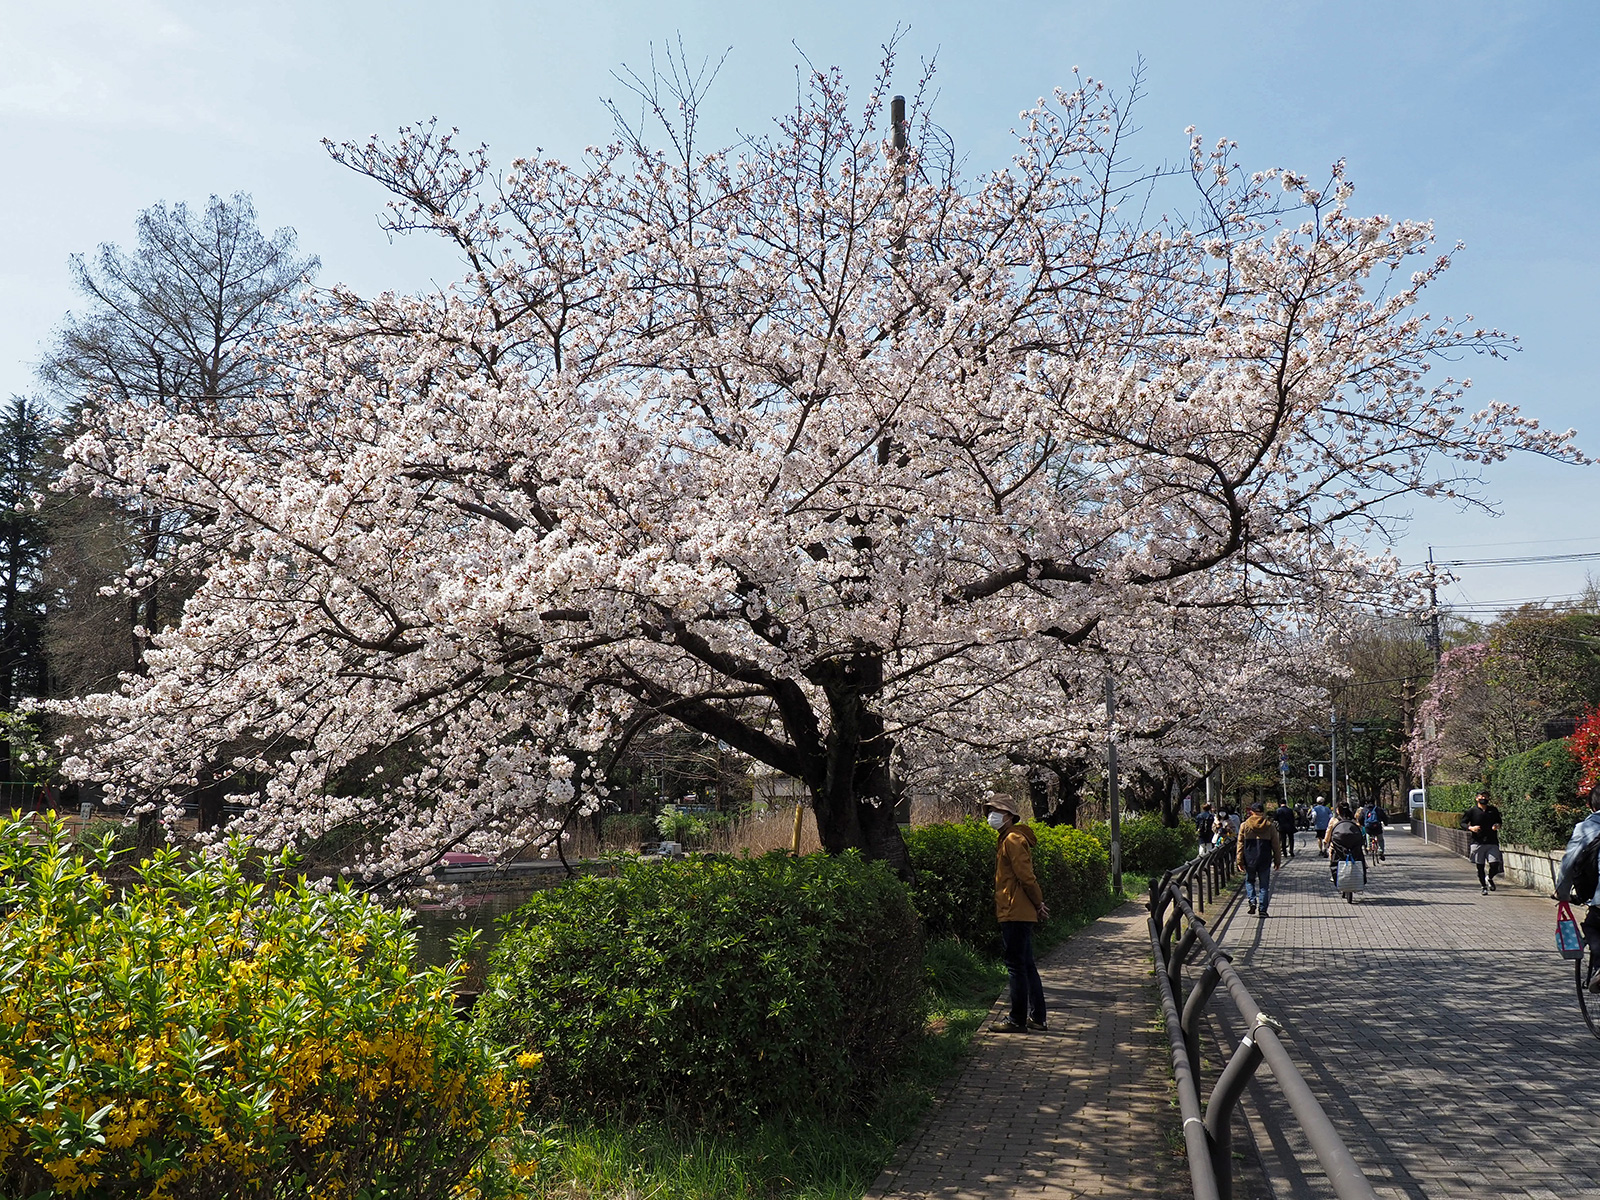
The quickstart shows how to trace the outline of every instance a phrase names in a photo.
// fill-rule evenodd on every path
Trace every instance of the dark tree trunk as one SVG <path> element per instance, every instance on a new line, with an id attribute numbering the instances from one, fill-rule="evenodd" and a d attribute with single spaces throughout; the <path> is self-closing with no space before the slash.
<path id="1" fill-rule="evenodd" d="M 1160 785 L 1159 795 L 1163 825 L 1168 828 L 1176 828 L 1182 815 L 1180 786 L 1177 777 L 1168 775 L 1163 778 Z"/>
<path id="2" fill-rule="evenodd" d="M 1048 781 L 1041 770 L 1030 770 L 1026 776 L 1033 816 L 1036 821 L 1048 822 L 1051 813 Z"/>
<path id="3" fill-rule="evenodd" d="M 900 790 L 889 766 L 894 745 L 880 716 L 870 708 L 869 699 L 881 689 L 883 678 L 881 659 L 875 655 L 859 655 L 835 666 L 824 685 L 829 704 L 830 726 L 824 745 L 825 770 L 819 780 L 809 780 L 820 843 L 829 855 L 855 849 L 869 859 L 885 861 L 902 879 L 912 876 L 909 854 L 894 814 Z"/>
<path id="4" fill-rule="evenodd" d="M 1056 806 L 1046 819 L 1046 823 L 1055 826 L 1074 827 L 1077 823 L 1082 786 L 1087 775 L 1087 768 L 1081 763 L 1057 764 L 1053 766 L 1058 781 Z"/>

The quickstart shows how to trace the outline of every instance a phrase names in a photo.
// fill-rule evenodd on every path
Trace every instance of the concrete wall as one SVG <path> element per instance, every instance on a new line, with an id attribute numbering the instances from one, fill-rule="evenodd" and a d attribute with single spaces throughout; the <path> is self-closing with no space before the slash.
<path id="1" fill-rule="evenodd" d="M 1544 895 L 1550 895 L 1553 891 L 1555 877 L 1562 855 L 1562 850 L 1544 852 L 1518 846 L 1501 845 L 1504 862 L 1504 878 Z M 1430 821 L 1426 827 L 1426 840 L 1445 848 L 1465 859 L 1467 855 L 1468 833 L 1457 828 Z M 1424 837 L 1424 824 L 1419 821 L 1410 825 L 1413 836 Z M 1457 818 L 1459 814 L 1438 814 L 1443 819 Z"/>

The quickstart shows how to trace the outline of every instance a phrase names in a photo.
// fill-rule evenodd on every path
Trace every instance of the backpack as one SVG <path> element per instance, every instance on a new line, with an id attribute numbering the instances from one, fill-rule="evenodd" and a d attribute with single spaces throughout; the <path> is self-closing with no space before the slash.
<path id="1" fill-rule="evenodd" d="M 1253 870 L 1258 868 L 1266 861 L 1270 860 L 1270 843 L 1265 839 L 1252 837 L 1241 840 L 1240 855 L 1247 867 Z"/>
<path id="2" fill-rule="evenodd" d="M 1383 822 L 1382 811 L 1378 806 L 1374 805 L 1368 809 L 1365 818 L 1365 824 L 1368 829 L 1377 828 L 1381 828 Z"/>
<path id="3" fill-rule="evenodd" d="M 1330 828 L 1328 836 L 1331 843 L 1339 848 L 1350 851 L 1360 851 L 1363 847 L 1363 840 L 1360 830 L 1352 820 L 1342 819 Z"/>

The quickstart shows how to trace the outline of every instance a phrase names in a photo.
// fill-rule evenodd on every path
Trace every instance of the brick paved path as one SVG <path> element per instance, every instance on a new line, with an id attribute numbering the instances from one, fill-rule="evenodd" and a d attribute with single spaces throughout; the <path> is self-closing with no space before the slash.
<path id="1" fill-rule="evenodd" d="M 1270 918 L 1263 922 L 1238 910 L 1220 926 L 1243 977 L 1264 1010 L 1284 1021 L 1295 1058 L 1381 1197 L 1435 1200 L 1459 1197 L 1513 1197 L 1546 1200 L 1600 1197 L 1600 1108 L 1600 1043 L 1587 1032 L 1577 1011 L 1570 966 L 1554 953 L 1554 906 L 1544 895 L 1510 886 L 1483 897 L 1469 862 L 1391 829 L 1387 862 L 1373 867 L 1368 890 L 1352 907 L 1330 890 L 1325 864 L 1304 852 L 1276 878 Z M 1274 1084 L 1257 1079 L 1245 1105 L 1277 1198 L 1332 1196 L 1290 1118 L 1280 1123 L 1274 1109 L 1281 1101 Z"/>
<path id="2" fill-rule="evenodd" d="M 1014 1196 L 1075 1200 L 1079 1197 L 1180 1197 L 1188 1194 L 1187 1168 L 1179 1155 L 1179 1124 L 1171 1092 L 1170 1055 L 1154 991 L 1145 908 L 1130 902 L 1056 948 L 1040 965 L 1051 1027 L 1050 1034 L 1004 1035 L 979 1032 L 964 1072 L 937 1104 L 923 1128 L 869 1190 L 868 1197 L 1002 1200 Z"/>

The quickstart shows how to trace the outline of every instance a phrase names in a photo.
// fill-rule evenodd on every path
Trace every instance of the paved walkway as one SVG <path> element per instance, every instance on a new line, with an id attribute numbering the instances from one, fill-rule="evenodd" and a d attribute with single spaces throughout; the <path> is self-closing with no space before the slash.
<path id="1" fill-rule="evenodd" d="M 1040 964 L 1051 1028 L 1049 1034 L 1001 1035 L 979 1032 L 965 1071 L 935 1106 L 923 1128 L 869 1190 L 868 1199 L 937 1197 L 941 1200 L 995 1200 L 1023 1196 L 1054 1200 L 1077 1200 L 1081 1197 L 1180 1197 L 1188 1194 L 1188 1179 L 1171 1087 L 1170 1055 L 1154 989 L 1145 908 L 1130 902 L 1059 946 Z"/>
<path id="2" fill-rule="evenodd" d="M 1387 863 L 1374 865 L 1368 889 L 1352 906 L 1331 890 L 1323 861 L 1304 851 L 1277 876 L 1268 920 L 1214 905 L 1207 911 L 1262 1008 L 1285 1023 L 1291 1053 L 1384 1200 L 1600 1199 L 1600 1047 L 1578 1015 L 1570 967 L 1553 950 L 1553 905 L 1544 896 L 1509 885 L 1482 897 L 1470 863 L 1392 829 Z M 1130 903 L 1062 945 L 1041 965 L 1053 1027 L 1049 1035 L 977 1035 L 968 1066 L 869 1193 L 869 1200 L 1189 1196 L 1165 1038 L 1154 996 L 1143 908 Z M 1333 1196 L 1264 1067 L 1238 1114 L 1236 1200 Z M 1216 1001 L 1202 1090 L 1214 1083 L 1222 1045 L 1235 1036 Z"/>
<path id="3" fill-rule="evenodd" d="M 1367 892 L 1352 907 L 1331 891 L 1324 863 L 1303 852 L 1276 879 L 1270 917 L 1264 922 L 1237 909 L 1219 925 L 1242 976 L 1264 1010 L 1284 1021 L 1295 1058 L 1381 1197 L 1427 1200 L 1515 1197 L 1548 1200 L 1600 1197 L 1600 1043 L 1588 1033 L 1577 1010 L 1570 967 L 1554 951 L 1554 905 L 1543 895 L 1509 885 L 1483 897 L 1469 862 L 1391 829 L 1387 862 L 1373 867 Z M 1264 1068 L 1246 1101 L 1246 1115 L 1277 1199 L 1333 1195 L 1291 1119 L 1278 1120 L 1281 1099 Z"/>

